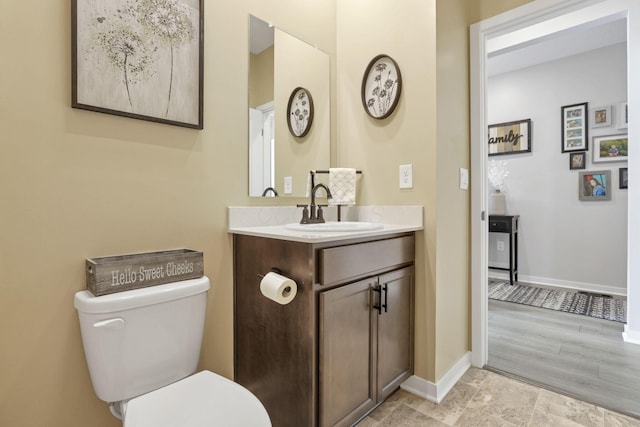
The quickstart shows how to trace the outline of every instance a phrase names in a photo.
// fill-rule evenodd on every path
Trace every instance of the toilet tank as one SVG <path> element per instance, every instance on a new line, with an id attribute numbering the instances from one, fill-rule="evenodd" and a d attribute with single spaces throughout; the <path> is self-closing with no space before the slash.
<path id="1" fill-rule="evenodd" d="M 209 279 L 205 277 L 116 293 L 96 297 L 87 290 L 75 293 L 74 305 L 78 312 L 85 355 L 95 393 L 102 401 L 115 402 L 131 398 L 152 391 L 181 379 L 195 372 L 198 362 L 203 334 L 207 292 L 210 287 Z"/>

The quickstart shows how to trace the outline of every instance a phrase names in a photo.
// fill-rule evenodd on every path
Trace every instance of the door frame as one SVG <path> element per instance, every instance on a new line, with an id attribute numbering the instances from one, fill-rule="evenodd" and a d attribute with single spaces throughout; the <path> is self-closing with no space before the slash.
<path id="1" fill-rule="evenodd" d="M 485 367 L 488 357 L 488 232 L 486 220 L 488 213 L 487 158 L 486 130 L 488 125 L 486 92 L 487 82 L 486 63 L 489 52 L 503 49 L 582 24 L 612 16 L 627 17 L 628 76 L 637 75 L 640 70 L 640 54 L 629 49 L 629 45 L 640 46 L 640 3 L 636 0 L 537 0 L 520 7 L 472 25 L 470 29 L 471 150 L 471 261 L 472 311 L 471 315 L 472 351 L 471 363 L 477 367 Z M 640 265 L 636 266 L 630 260 L 640 259 L 640 222 L 633 223 L 631 218 L 640 218 L 640 175 L 629 186 L 627 273 L 627 307 L 640 307 Z M 631 124 L 640 122 L 640 109 L 636 109 L 632 94 L 636 94 L 636 99 L 640 99 L 640 83 L 628 78 L 629 139 L 640 140 L 640 127 Z M 625 341 L 640 345 L 640 309 L 634 313 L 628 309 L 624 337 Z M 640 171 L 640 149 L 630 153 L 628 167 Z"/>

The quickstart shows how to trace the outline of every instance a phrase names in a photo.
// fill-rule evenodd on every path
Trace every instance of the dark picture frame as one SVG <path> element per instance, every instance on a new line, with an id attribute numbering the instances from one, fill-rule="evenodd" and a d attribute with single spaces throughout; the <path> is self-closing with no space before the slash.
<path id="1" fill-rule="evenodd" d="M 393 113 L 397 106 L 401 95 L 402 87 L 402 78 L 400 68 L 394 59 L 389 56 L 384 54 L 379 54 L 371 60 L 366 68 L 363 78 L 361 88 L 361 98 L 364 109 L 370 117 L 381 120 L 387 118 Z"/>
<path id="2" fill-rule="evenodd" d="M 621 162 L 628 160 L 628 134 L 617 134 L 615 135 L 602 135 L 593 137 L 593 145 L 592 149 L 593 153 L 592 163 Z"/>
<path id="3" fill-rule="evenodd" d="M 625 167 L 623 168 L 619 168 L 619 189 L 627 189 L 628 187 L 628 169 L 629 168 Z"/>
<path id="4" fill-rule="evenodd" d="M 584 201 L 606 201 L 611 200 L 611 192 L 612 188 L 611 183 L 611 170 L 601 170 L 599 171 L 587 171 L 579 173 L 579 200 Z"/>
<path id="5" fill-rule="evenodd" d="M 488 125 L 488 155 L 491 156 L 531 152 L 531 144 L 532 140 L 531 136 L 532 124 L 531 119 L 524 119 L 510 122 Z"/>
<path id="6" fill-rule="evenodd" d="M 588 151 L 588 132 L 589 128 L 588 109 L 588 102 L 561 106 L 561 125 L 562 136 L 561 140 L 562 146 L 562 152 L 583 151 Z"/>
<path id="7" fill-rule="evenodd" d="M 307 135 L 311 128 L 314 116 L 314 106 L 313 99 L 309 91 L 302 87 L 296 87 L 292 92 L 288 100 L 287 113 L 287 122 L 290 133 L 294 136 L 301 138 Z"/>
<path id="8" fill-rule="evenodd" d="M 586 169 L 586 152 L 574 152 L 569 154 L 570 170 L 579 170 Z"/>
<path id="9" fill-rule="evenodd" d="M 160 7 L 156 1 L 119 0 L 106 2 L 97 0 L 72 0 L 72 107 L 92 111 L 149 121 L 203 130 L 204 0 L 165 0 Z"/>

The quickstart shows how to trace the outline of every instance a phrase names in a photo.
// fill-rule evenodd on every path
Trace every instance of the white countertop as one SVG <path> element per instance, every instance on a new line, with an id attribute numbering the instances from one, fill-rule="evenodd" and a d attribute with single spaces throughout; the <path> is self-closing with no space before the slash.
<path id="1" fill-rule="evenodd" d="M 383 224 L 383 228 L 374 230 L 363 231 L 317 232 L 292 231 L 284 228 L 285 224 L 297 222 L 300 220 L 300 210 L 294 207 L 283 206 L 283 207 L 228 207 L 229 233 L 309 243 L 318 243 L 381 236 L 397 233 L 418 231 L 423 230 L 423 206 L 359 206 L 344 208 L 343 216 L 345 221 L 362 221 Z M 332 208 L 325 208 L 327 221 L 334 220 L 335 214 Z"/>
<path id="2" fill-rule="evenodd" d="M 396 225 L 384 224 L 382 229 L 355 232 L 351 231 L 347 232 L 311 232 L 293 231 L 285 229 L 283 225 L 277 226 L 258 226 L 229 228 L 229 233 L 246 235 L 307 243 L 317 243 L 337 241 L 357 238 L 383 236 L 388 234 L 417 231 L 422 230 L 423 226 L 409 225 Z"/>

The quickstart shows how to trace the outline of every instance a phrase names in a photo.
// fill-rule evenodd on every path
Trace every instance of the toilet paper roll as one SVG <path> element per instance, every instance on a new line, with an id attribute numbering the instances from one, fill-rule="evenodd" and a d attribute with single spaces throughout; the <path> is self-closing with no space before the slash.
<path id="1" fill-rule="evenodd" d="M 291 279 L 274 272 L 268 272 L 260 282 L 260 289 L 262 294 L 266 297 L 280 304 L 285 305 L 291 302 L 295 297 L 297 293 L 297 286 L 295 281 Z"/>

